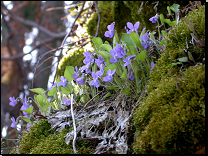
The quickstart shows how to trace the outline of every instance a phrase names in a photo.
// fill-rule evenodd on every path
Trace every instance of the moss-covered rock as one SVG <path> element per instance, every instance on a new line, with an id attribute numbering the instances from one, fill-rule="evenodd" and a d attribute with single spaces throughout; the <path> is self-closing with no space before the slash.
<path id="1" fill-rule="evenodd" d="M 72 130 L 72 125 L 70 128 L 64 129 L 63 129 L 61 133 L 55 132 L 51 128 L 50 124 L 45 120 L 42 119 L 32 126 L 29 131 L 26 131 L 21 139 L 20 144 L 17 149 L 15 149 L 9 153 L 12 154 L 16 153 L 21 154 L 74 154 L 73 148 L 71 142 L 68 146 L 65 142 L 65 138 L 64 138 L 68 132 Z M 87 141 L 79 140 L 76 143 L 76 149 L 78 153 L 83 152 L 84 154 L 88 154 L 93 151 L 90 150 L 90 145 Z"/>
<path id="2" fill-rule="evenodd" d="M 163 52 L 160 59 L 155 63 L 157 64 L 152 70 L 147 90 L 148 95 L 141 103 L 134 113 L 134 124 L 136 128 L 134 147 L 135 153 L 158 154 L 190 154 L 196 152 L 200 147 L 205 145 L 205 77 L 205 66 L 202 62 L 205 55 L 205 50 L 203 47 L 190 44 L 188 49 L 193 56 L 196 64 L 184 63 L 183 66 L 167 66 L 178 61 L 178 59 L 184 56 L 183 50 L 186 49 L 186 42 L 190 43 L 191 37 L 191 32 L 182 18 L 181 20 L 168 34 L 168 38 L 166 41 L 165 50 L 169 55 Z M 187 19 L 192 18 L 195 30 L 200 39 L 205 43 L 205 6 L 202 7 L 188 14 Z"/>
<path id="3" fill-rule="evenodd" d="M 150 75 L 149 85 L 148 88 L 148 92 L 150 92 L 154 89 L 155 89 L 157 84 L 160 83 L 160 80 L 166 78 L 167 76 L 171 76 L 178 72 L 180 68 L 176 68 L 176 66 L 168 68 L 166 67 L 169 65 L 173 63 L 179 62 L 178 59 L 184 57 L 185 57 L 183 50 L 188 48 L 186 44 L 190 42 L 192 39 L 191 35 L 192 31 L 189 29 L 188 25 L 185 24 L 184 19 L 181 19 L 177 26 L 168 33 L 168 37 L 166 41 L 166 44 L 164 49 L 169 55 L 165 54 L 167 53 L 162 53 L 160 59 L 155 63 L 157 64 L 153 69 Z M 205 43 L 205 6 L 202 6 L 201 8 L 189 13 L 187 16 L 188 20 L 190 17 L 193 21 L 195 30 L 200 39 Z M 189 44 L 189 48 L 188 49 L 194 58 L 196 63 L 199 62 L 203 62 L 203 58 L 205 57 L 205 49 L 206 48 L 202 47 L 193 46 L 193 44 Z M 190 66 L 190 64 L 186 63 L 184 68 L 186 68 Z M 195 44 L 196 46 L 196 41 Z"/>
<path id="4" fill-rule="evenodd" d="M 181 82 L 174 77 L 170 77 L 162 80 L 155 90 L 150 93 L 145 100 L 141 103 L 139 108 L 135 112 L 134 117 L 135 125 L 137 129 L 136 136 L 136 141 L 134 147 L 136 153 L 157 154 L 163 154 L 184 153 L 188 154 L 196 152 L 201 145 L 205 143 L 204 137 L 205 133 L 205 65 L 198 65 L 193 67 L 191 66 L 187 71 L 182 74 L 180 78 L 185 80 Z M 178 83 L 179 88 L 176 87 L 177 83 Z"/>

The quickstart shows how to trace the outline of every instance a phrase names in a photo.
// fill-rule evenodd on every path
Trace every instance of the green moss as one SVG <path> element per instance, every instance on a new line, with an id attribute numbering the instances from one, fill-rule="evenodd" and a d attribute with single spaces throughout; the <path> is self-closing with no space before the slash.
<path id="1" fill-rule="evenodd" d="M 29 129 L 31 130 L 30 131 L 25 132 L 20 142 L 20 144 L 17 149 L 12 151 L 10 154 L 14 154 L 16 152 L 22 154 L 73 154 L 74 152 L 72 147 L 72 143 L 71 142 L 68 146 L 65 142 L 65 138 L 66 134 L 72 130 L 72 125 L 71 127 L 67 129 L 63 129 L 62 132 L 58 133 L 53 131 L 55 130 L 51 130 L 51 127 L 47 120 L 41 120 Z M 90 144 L 86 141 L 78 140 L 76 143 L 76 148 L 78 153 L 84 151 L 83 153 L 86 154 L 92 152 L 92 150 L 90 150 Z"/>
<path id="2" fill-rule="evenodd" d="M 151 31 L 156 29 L 157 23 L 155 24 L 152 23 L 148 20 L 152 17 L 155 16 L 156 12 L 154 9 L 155 4 L 152 4 L 155 2 L 141 1 L 99 1 L 98 6 L 100 13 L 101 18 L 99 30 L 98 35 L 103 41 L 107 41 L 112 44 L 112 39 L 108 38 L 107 39 L 104 35 L 105 31 L 107 31 L 107 25 L 112 24 L 110 23 L 115 22 L 115 29 L 117 30 L 119 38 L 121 36 L 123 32 L 126 32 L 124 28 L 126 26 L 127 22 L 130 22 L 134 24 L 138 21 L 140 22 L 140 25 L 138 30 L 141 31 L 145 26 L 147 30 L 151 30 Z M 190 2 L 178 1 L 163 1 L 158 3 L 157 9 L 157 13 L 160 14 L 160 13 L 164 14 L 164 17 L 167 18 L 167 6 L 170 6 L 175 3 L 179 4 L 182 7 L 188 4 Z M 91 18 L 87 24 L 87 32 L 92 36 L 94 36 L 96 32 L 97 28 L 98 15 L 97 12 L 93 14 Z M 140 13 L 139 14 L 140 7 L 143 2 L 143 5 Z"/>
<path id="3" fill-rule="evenodd" d="M 104 37 L 105 30 L 106 32 L 107 30 L 107 25 L 111 24 L 113 21 L 112 5 L 112 1 L 99 1 L 98 6 L 100 13 L 101 18 L 100 23 L 98 34 L 98 35 L 103 41 L 108 40 L 106 41 L 112 42 L 112 39 Z M 90 33 L 90 36 L 94 36 L 96 32 L 97 29 L 98 15 L 97 13 L 94 13 L 91 18 L 87 24 L 87 31 L 89 35 Z"/>
<path id="4" fill-rule="evenodd" d="M 151 92 L 143 102 L 141 102 L 140 107 L 135 111 L 134 118 L 135 125 L 137 129 L 136 136 L 136 141 L 134 145 L 134 149 L 136 153 L 155 153 L 159 154 L 188 153 L 194 153 L 197 149 L 200 144 L 204 144 L 205 124 L 205 65 L 198 65 L 193 67 L 189 67 L 187 71 L 182 74 L 180 78 L 186 79 L 182 82 L 178 81 L 175 77 L 170 77 L 166 79 L 161 80 L 160 83 L 155 90 Z M 175 87 L 178 82 L 179 88 Z"/>
<path id="5" fill-rule="evenodd" d="M 136 110 L 133 117 L 134 124 L 136 128 L 135 136 L 134 149 L 135 153 L 158 154 L 190 154 L 195 152 L 206 143 L 204 137 L 205 135 L 205 66 L 202 62 L 203 57 L 205 56 L 205 52 L 204 48 L 191 45 L 188 50 L 192 53 L 196 62 L 195 67 L 188 63 L 184 63 L 182 67 L 174 66 L 168 68 L 164 68 L 170 64 L 178 62 L 179 58 L 184 57 L 182 50 L 186 48 L 186 36 L 189 44 L 190 39 L 191 41 L 190 34 L 191 32 L 182 19 L 175 28 L 172 29 L 168 34 L 168 38 L 165 47 L 165 51 L 170 55 L 168 55 L 163 52 L 160 59 L 156 62 L 157 64 L 152 70 L 147 90 L 148 95 L 144 99 Z M 186 16 L 193 19 L 194 23 L 195 29 L 201 40 L 205 43 L 205 5 L 200 8 L 190 13 Z M 172 32 L 176 37 L 171 36 Z"/>
<path id="6" fill-rule="evenodd" d="M 57 78 L 58 74 L 60 76 L 64 76 L 64 73 L 66 66 L 73 66 L 73 67 L 77 66 L 78 68 L 82 66 L 83 64 L 84 66 L 83 62 L 84 58 L 85 58 L 83 54 L 84 50 L 83 48 L 78 50 L 76 49 L 75 49 L 68 51 L 68 53 L 64 56 L 62 58 L 59 62 L 57 71 L 56 76 Z"/>
<path id="7" fill-rule="evenodd" d="M 191 39 L 191 32 L 188 27 L 184 22 L 184 19 L 181 19 L 177 26 L 168 33 L 168 37 L 166 41 L 165 49 L 164 49 L 169 55 L 169 56 L 164 53 L 164 51 L 161 55 L 161 58 L 155 63 L 157 64 L 153 69 L 150 75 L 150 77 L 148 89 L 148 93 L 155 89 L 157 84 L 161 81 L 159 80 L 166 78 L 166 77 L 174 75 L 176 71 L 178 72 L 180 68 L 173 67 L 171 68 L 165 68 L 170 64 L 178 62 L 178 59 L 185 56 L 183 52 L 184 49 L 186 49 L 186 42 L 190 43 Z M 205 43 L 205 6 L 203 6 L 199 9 L 196 9 L 196 10 L 188 14 L 187 17 L 188 19 L 191 18 L 193 19 L 194 26 L 197 33 L 200 39 Z M 205 48 L 201 47 L 194 46 L 191 44 L 189 44 L 189 50 L 193 56 L 195 60 L 195 62 L 202 62 L 202 61 L 205 56 Z M 191 65 L 188 63 L 189 64 L 184 64 L 185 68 L 187 68 Z"/>

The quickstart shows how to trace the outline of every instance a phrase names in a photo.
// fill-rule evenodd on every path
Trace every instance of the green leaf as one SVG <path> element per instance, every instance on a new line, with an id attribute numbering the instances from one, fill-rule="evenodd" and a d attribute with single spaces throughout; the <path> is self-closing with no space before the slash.
<path id="1" fill-rule="evenodd" d="M 177 59 L 181 62 L 188 62 L 188 57 L 183 57 L 181 58 Z"/>
<path id="2" fill-rule="evenodd" d="M 171 16 L 171 11 L 169 6 L 167 6 L 167 8 L 169 16 Z"/>
<path id="3" fill-rule="evenodd" d="M 160 32 L 164 35 L 163 36 L 167 38 L 167 32 L 164 30 L 163 30 Z"/>
<path id="4" fill-rule="evenodd" d="M 155 44 L 156 42 L 154 35 L 156 32 L 152 32 L 150 36 L 150 37 L 153 41 Z"/>
<path id="5" fill-rule="evenodd" d="M 130 53 L 127 53 L 128 56 L 133 55 L 137 55 L 138 53 L 137 48 L 136 50 L 135 46 L 133 46 L 127 45 L 129 49 Z"/>
<path id="6" fill-rule="evenodd" d="M 188 56 L 191 61 L 195 62 L 195 61 L 191 53 L 188 51 Z"/>
<path id="7" fill-rule="evenodd" d="M 110 45 L 108 41 L 105 41 L 104 44 L 106 44 Z"/>
<path id="8" fill-rule="evenodd" d="M 142 47 L 139 37 L 140 36 L 136 33 L 134 33 L 133 30 L 130 34 L 130 36 L 139 49 L 143 49 L 143 45 Z"/>
<path id="9" fill-rule="evenodd" d="M 38 95 L 37 97 L 37 101 L 41 107 L 42 105 L 43 107 L 44 102 L 43 104 L 43 99 L 42 95 Z"/>
<path id="10" fill-rule="evenodd" d="M 130 34 L 124 33 L 123 32 L 121 39 L 122 42 L 126 42 L 127 43 L 131 46 L 136 46 L 136 44 L 135 44 L 130 36 Z"/>
<path id="11" fill-rule="evenodd" d="M 191 33 L 192 39 L 193 37 L 195 41 L 199 41 L 198 40 L 194 33 Z"/>
<path id="12" fill-rule="evenodd" d="M 108 90 L 115 90 L 115 86 L 113 85 L 112 85 L 108 87 Z"/>
<path id="13" fill-rule="evenodd" d="M 140 37 L 143 36 L 146 32 L 146 28 L 144 28 L 140 35 Z"/>
<path id="14" fill-rule="evenodd" d="M 178 9 L 180 5 L 176 4 L 174 4 L 169 8 L 176 13 L 178 12 Z"/>
<path id="15" fill-rule="evenodd" d="M 112 51 L 112 47 L 108 44 L 101 44 L 103 45 L 99 48 L 102 49 L 107 50 L 109 53 L 111 49 Z"/>
<path id="16" fill-rule="evenodd" d="M 128 88 L 124 90 L 123 89 L 122 94 L 129 94 L 130 88 Z"/>
<path id="17" fill-rule="evenodd" d="M 176 22 L 178 21 L 172 21 L 172 23 L 171 21 L 169 25 L 172 26 L 178 23 Z"/>
<path id="18" fill-rule="evenodd" d="M 99 37 L 93 37 L 93 39 L 92 40 L 96 48 L 99 49 L 102 45 L 103 44 L 101 38 Z"/>
<path id="19" fill-rule="evenodd" d="M 166 69 L 172 67 L 174 65 L 172 64 L 169 64 L 165 67 Z"/>
<path id="20" fill-rule="evenodd" d="M 99 54 L 103 57 L 104 57 L 105 61 L 107 65 L 111 64 L 110 61 L 109 61 L 112 56 L 106 51 L 95 51 Z"/>
<path id="21" fill-rule="evenodd" d="M 168 24 L 169 26 L 171 21 L 169 20 L 171 19 L 164 19 L 164 22 Z"/>
<path id="22" fill-rule="evenodd" d="M 61 89 L 62 93 L 67 95 L 70 94 L 73 88 L 71 85 L 67 84 L 68 85 L 64 88 L 62 87 Z"/>
<path id="23" fill-rule="evenodd" d="M 71 77 L 73 76 L 72 75 L 74 74 L 74 67 L 72 66 L 66 66 L 64 74 L 64 77 L 69 81 L 67 82 L 71 82 L 71 81 L 75 79 Z"/>
<path id="24" fill-rule="evenodd" d="M 163 26 L 164 24 L 164 18 L 163 14 L 160 14 L 160 19 Z"/>
<path id="25" fill-rule="evenodd" d="M 142 51 L 141 53 L 136 56 L 136 59 L 139 61 L 145 61 L 146 55 L 146 51 Z"/>
<path id="26" fill-rule="evenodd" d="M 123 79 L 127 78 L 127 69 L 125 69 L 122 74 L 120 78 L 124 78 Z"/>
<path id="27" fill-rule="evenodd" d="M 32 126 L 32 123 L 30 119 L 26 117 L 22 117 L 22 119 L 26 122 L 31 124 Z"/>
<path id="28" fill-rule="evenodd" d="M 119 43 L 118 33 L 116 31 L 115 34 L 113 38 L 113 45 L 116 45 L 114 44 Z"/>
<path id="29" fill-rule="evenodd" d="M 109 91 L 103 98 L 103 100 L 112 95 L 111 94 Z"/>
<path id="30" fill-rule="evenodd" d="M 29 89 L 29 90 L 38 94 L 44 94 L 45 92 L 46 91 L 42 88 L 36 88 L 32 89 Z"/>
<path id="31" fill-rule="evenodd" d="M 20 110 L 26 112 L 30 114 L 31 114 L 33 110 L 33 106 L 30 107 L 25 110 Z"/>
<path id="32" fill-rule="evenodd" d="M 48 92 L 48 96 L 53 96 L 56 92 L 56 87 L 53 87 L 53 89 L 49 91 Z"/>
<path id="33" fill-rule="evenodd" d="M 158 44 L 161 46 L 163 46 L 164 42 L 166 41 L 164 40 L 163 40 Z"/>
<path id="34" fill-rule="evenodd" d="M 190 17 L 189 19 L 188 24 L 189 29 L 193 32 L 194 32 L 194 26 L 193 21 Z"/>

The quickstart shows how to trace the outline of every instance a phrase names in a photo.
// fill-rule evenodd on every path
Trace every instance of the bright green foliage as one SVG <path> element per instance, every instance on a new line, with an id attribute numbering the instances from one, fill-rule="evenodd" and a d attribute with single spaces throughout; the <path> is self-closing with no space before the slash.
<path id="1" fill-rule="evenodd" d="M 67 129 L 63 129 L 61 133 L 55 132 L 51 128 L 50 124 L 46 120 L 42 120 L 38 122 L 35 125 L 30 128 L 30 131 L 27 131 L 22 138 L 22 139 L 18 148 L 18 149 L 15 150 L 20 152 L 17 153 L 24 154 L 74 154 L 73 147 L 72 149 L 72 144 L 71 142 L 68 146 L 65 142 L 65 138 L 63 137 L 72 129 L 72 125 L 71 127 Z M 77 140 L 76 145 L 77 152 L 81 152 L 86 150 L 85 154 L 90 153 L 90 149 L 89 151 L 90 146 L 88 142 L 86 141 L 81 141 Z M 14 149 L 10 154 L 15 153 Z"/>
<path id="2" fill-rule="evenodd" d="M 205 69 L 205 65 L 201 62 L 205 56 L 205 49 L 201 46 L 197 47 L 190 44 L 188 49 L 195 59 L 196 65 L 192 66 L 189 62 L 183 63 L 183 66 L 172 65 L 172 63 L 177 63 L 179 58 L 184 57 L 182 49 L 186 49 L 186 37 L 189 44 L 191 37 L 191 32 L 188 28 L 183 19 L 176 25 L 168 34 L 168 38 L 166 41 L 165 50 L 169 55 L 162 53 L 161 58 L 157 61 L 155 66 L 152 70 L 147 91 L 148 95 L 140 104 L 140 105 L 136 110 L 133 117 L 134 124 L 136 128 L 134 147 L 135 153 L 158 154 L 190 154 L 196 152 L 199 148 L 205 144 Z M 202 7 L 188 14 L 186 18 L 192 18 L 195 30 L 200 39 L 205 43 L 205 6 Z"/>
<path id="3" fill-rule="evenodd" d="M 77 66 L 78 68 L 82 66 L 83 64 L 84 66 L 83 62 L 84 58 L 85 58 L 83 54 L 84 50 L 85 49 L 81 49 L 79 50 L 75 50 L 71 53 L 70 51 L 70 53 L 68 52 L 65 56 L 61 57 L 63 58 L 59 61 L 58 68 L 56 76 L 64 76 L 64 73 L 66 66 L 75 66 L 73 67 Z"/>

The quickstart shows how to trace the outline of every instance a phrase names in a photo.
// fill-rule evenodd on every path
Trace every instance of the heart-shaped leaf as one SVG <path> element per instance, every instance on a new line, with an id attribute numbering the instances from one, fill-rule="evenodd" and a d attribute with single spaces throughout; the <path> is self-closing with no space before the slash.
<path id="1" fill-rule="evenodd" d="M 64 76 L 68 81 L 69 82 L 70 82 L 75 79 L 73 78 L 72 77 L 73 73 L 74 75 L 74 67 L 72 66 L 66 66 L 65 73 L 64 71 Z"/>

